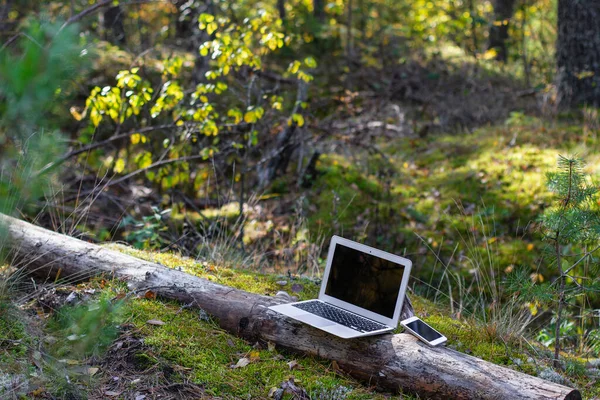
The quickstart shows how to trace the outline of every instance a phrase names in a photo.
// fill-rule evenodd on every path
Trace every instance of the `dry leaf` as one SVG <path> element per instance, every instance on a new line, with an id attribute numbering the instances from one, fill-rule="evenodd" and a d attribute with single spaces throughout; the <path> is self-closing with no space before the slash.
<path id="1" fill-rule="evenodd" d="M 299 368 L 299 366 L 297 362 L 298 361 L 293 360 L 287 363 L 288 367 L 289 365 L 290 370 L 292 370 L 296 368 Z"/>
<path id="2" fill-rule="evenodd" d="M 120 392 L 112 391 L 108 390 L 110 391 L 105 391 L 104 394 L 111 397 L 119 396 L 122 393 Z"/>
<path id="3" fill-rule="evenodd" d="M 157 326 L 164 325 L 165 325 L 165 322 L 162 321 L 157 319 L 152 319 L 147 321 L 147 324 L 154 325 L 159 325 Z"/>
<path id="4" fill-rule="evenodd" d="M 95 367 L 89 367 L 87 371 L 88 375 L 93 376 L 99 371 L 99 368 Z"/>
<path id="5" fill-rule="evenodd" d="M 292 292 L 297 293 L 301 292 L 304 288 L 303 285 L 296 283 L 292 285 L 291 290 Z"/>
<path id="6" fill-rule="evenodd" d="M 341 370 L 341 368 L 340 368 L 338 363 L 336 362 L 338 361 L 333 360 L 332 363 L 332 369 L 337 372 L 340 372 Z"/>
<path id="7" fill-rule="evenodd" d="M 268 351 L 272 352 L 275 351 L 275 344 L 271 342 L 268 342 L 267 345 Z"/>
<path id="8" fill-rule="evenodd" d="M 277 387 L 272 387 L 269 391 L 268 397 L 271 398 L 274 396 L 278 389 Z"/>
<path id="9" fill-rule="evenodd" d="M 154 300 L 156 299 L 156 293 L 150 290 L 149 290 L 145 292 L 144 297 L 145 299 Z"/>
<path id="10" fill-rule="evenodd" d="M 236 364 L 231 366 L 231 368 L 235 369 L 238 368 L 242 368 L 250 364 L 250 359 L 249 359 L 245 357 L 240 359 L 239 359 L 237 363 Z"/>
<path id="11" fill-rule="evenodd" d="M 299 379 L 289 378 L 288 381 L 283 382 L 281 386 L 285 393 L 292 394 L 294 399 L 303 400 L 308 400 L 311 398 L 306 391 L 302 388 L 296 385 L 301 382 Z"/>
<path id="12" fill-rule="evenodd" d="M 275 282 L 279 285 L 283 286 L 287 285 L 287 281 L 286 280 L 283 280 Z"/>

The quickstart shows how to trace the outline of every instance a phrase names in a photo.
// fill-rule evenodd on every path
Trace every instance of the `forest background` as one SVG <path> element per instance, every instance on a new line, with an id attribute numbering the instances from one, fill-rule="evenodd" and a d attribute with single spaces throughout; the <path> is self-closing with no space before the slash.
<path id="1" fill-rule="evenodd" d="M 0 1 L 0 211 L 88 241 L 123 243 L 152 255 L 175 254 L 193 259 L 201 271 L 219 281 L 273 294 L 282 287 L 308 297 L 322 275 L 329 236 L 338 234 L 412 259 L 415 265 L 410 290 L 419 310 L 441 329 L 453 333 L 456 349 L 599 394 L 600 306 L 597 252 L 600 227 L 595 179 L 599 171 L 600 5 L 595 1 L 537 0 L 396 1 L 376 0 L 291 0 L 51 1 Z M 73 286 L 73 282 L 32 282 L 12 260 L 2 240 L 6 261 L 0 285 L 0 331 L 12 341 L 37 340 L 13 319 L 44 315 L 41 331 L 60 341 L 81 343 L 77 364 L 96 364 L 118 335 L 123 320 L 107 306 L 101 325 L 93 327 L 107 343 L 66 335 L 86 319 L 77 307 L 62 308 L 69 292 L 96 302 L 103 295 L 82 296 L 84 290 L 120 291 L 118 283 L 94 282 L 94 288 Z M 67 364 L 67 379 L 55 387 L 42 378 L 36 383 L 19 369 L 36 357 L 30 346 L 0 341 L 0 361 L 19 371 L 0 376 L 0 393 L 49 393 L 82 396 L 105 383 L 82 384 Z M 218 395 L 238 397 L 256 389 L 222 388 L 203 375 L 193 382 Z M 155 358 L 182 365 L 184 360 L 157 350 L 163 343 L 158 339 Z M 65 358 L 65 348 L 51 344 L 48 359 Z M 268 289 L 239 283 L 248 277 L 269 283 Z M 45 308 L 42 303 L 49 290 L 57 304 Z M 473 349 L 473 343 L 483 340 L 488 347 Z M 42 375 L 54 373 L 34 362 Z M 142 314 L 142 302 L 128 310 Z M 307 376 L 320 374 L 306 365 Z M 317 385 L 307 377 L 307 390 Z"/>

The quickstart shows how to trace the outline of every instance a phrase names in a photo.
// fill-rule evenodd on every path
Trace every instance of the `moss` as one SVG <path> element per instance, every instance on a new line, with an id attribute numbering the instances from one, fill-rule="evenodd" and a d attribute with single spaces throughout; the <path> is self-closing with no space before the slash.
<path id="1" fill-rule="evenodd" d="M 373 393 L 352 380 L 336 374 L 329 362 L 278 351 L 272 348 L 256 347 L 228 334 L 212 322 L 202 320 L 197 311 L 186 309 L 182 310 L 176 303 L 137 299 L 128 304 L 127 309 L 131 321 L 145 338 L 145 344 L 151 347 L 154 354 L 163 359 L 171 365 L 189 369 L 189 378 L 194 382 L 203 386 L 207 395 L 229 398 L 267 398 L 271 388 L 278 387 L 292 376 L 296 384 L 313 394 L 333 391 L 337 388 L 344 387 L 351 389 L 350 398 L 390 398 L 383 395 Z M 231 368 L 242 358 L 247 358 L 251 360 L 249 365 L 239 368 Z M 151 319 L 158 319 L 166 323 L 160 326 L 150 325 L 145 322 Z M 291 371 L 288 362 L 296 361 L 298 365 Z M 146 360 L 154 362 L 150 357 L 139 355 Z"/>
<path id="2" fill-rule="evenodd" d="M 310 230 L 314 232 L 322 232 L 327 237 L 333 232 L 342 232 L 355 229 L 359 214 L 363 213 L 367 208 L 374 206 L 376 201 L 381 197 L 382 190 L 381 183 L 372 175 L 363 171 L 340 156 L 334 155 L 323 155 L 317 164 L 317 168 L 320 173 L 313 186 L 313 190 L 311 194 L 311 201 L 315 210 L 309 219 Z"/>
<path id="3" fill-rule="evenodd" d="M 182 257 L 172 253 L 165 253 L 144 251 L 117 244 L 109 244 L 108 247 L 145 260 L 159 263 L 170 268 L 180 268 L 184 271 L 208 280 L 245 291 L 267 295 L 274 295 L 279 291 L 286 291 L 302 300 L 318 297 L 319 283 L 308 278 L 293 276 L 292 278 L 283 276 L 271 275 L 264 275 L 255 271 L 226 268 L 218 268 L 199 262 L 187 257 Z M 284 285 L 280 284 L 285 281 Z"/>

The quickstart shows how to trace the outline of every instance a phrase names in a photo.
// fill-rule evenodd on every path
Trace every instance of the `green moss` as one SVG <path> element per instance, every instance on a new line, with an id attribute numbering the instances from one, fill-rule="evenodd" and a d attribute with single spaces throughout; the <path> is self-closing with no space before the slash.
<path id="1" fill-rule="evenodd" d="M 361 170 L 356 166 L 339 156 L 335 155 L 323 155 L 316 165 L 320 173 L 313 186 L 311 201 L 315 210 L 309 219 L 309 224 L 311 232 L 321 232 L 327 237 L 333 232 L 337 233 L 355 229 L 359 215 L 363 213 L 368 207 L 373 207 L 383 192 L 380 182 L 370 173 Z"/>
<path id="2" fill-rule="evenodd" d="M 217 283 L 254 293 L 266 295 L 274 295 L 279 291 L 285 291 L 296 296 L 301 300 L 318 297 L 319 283 L 307 278 L 297 277 L 292 278 L 274 275 L 264 275 L 255 271 L 226 268 L 217 268 L 203 263 L 199 263 L 190 258 L 182 257 L 172 253 L 165 253 L 144 251 L 117 244 L 109 244 L 108 247 L 145 260 L 156 262 L 171 268 L 180 268 L 186 272 Z M 281 285 L 284 280 L 285 284 Z"/>
<path id="3" fill-rule="evenodd" d="M 131 321 L 144 337 L 145 344 L 149 346 L 157 357 L 162 358 L 171 365 L 177 365 L 189 369 L 188 375 L 191 380 L 205 388 L 207 395 L 220 396 L 226 398 L 267 398 L 271 388 L 278 387 L 292 376 L 295 382 L 309 393 L 315 394 L 334 390 L 341 386 L 351 389 L 351 395 L 347 398 L 390 398 L 372 392 L 360 386 L 357 382 L 336 374 L 329 362 L 298 355 L 293 355 L 273 349 L 255 348 L 244 341 L 228 334 L 212 322 L 202 320 L 197 311 L 187 309 L 181 310 L 180 305 L 174 303 L 141 299 L 136 299 L 128 304 L 127 309 Z M 242 358 L 247 358 L 251 360 L 249 365 L 239 368 L 231 368 Z M 145 323 L 151 319 L 158 319 L 166 323 L 159 326 Z M 152 358 L 145 355 L 138 355 L 146 362 L 155 362 Z M 291 371 L 288 364 L 293 360 L 299 364 Z"/>

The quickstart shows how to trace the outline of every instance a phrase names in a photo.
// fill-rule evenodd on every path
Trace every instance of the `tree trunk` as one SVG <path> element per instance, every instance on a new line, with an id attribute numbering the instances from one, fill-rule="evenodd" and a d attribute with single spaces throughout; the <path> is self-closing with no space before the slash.
<path id="1" fill-rule="evenodd" d="M 286 170 L 293 152 L 296 146 L 292 142 L 293 137 L 297 132 L 299 128 L 295 122 L 292 122 L 279 133 L 276 140 L 275 146 L 265 160 L 259 164 L 257 169 L 258 181 L 258 188 L 263 189 L 267 187 L 278 174 L 283 174 Z M 302 80 L 298 80 L 298 85 L 296 102 L 291 114 L 293 115 L 301 112 L 301 103 L 306 102 L 308 88 L 306 83 Z"/>
<path id="2" fill-rule="evenodd" d="M 507 58 L 507 44 L 510 18 L 512 18 L 515 0 L 495 0 L 494 5 L 494 19 L 489 31 L 489 38 L 488 49 L 495 49 L 497 53 L 496 59 L 504 62 Z"/>
<path id="3" fill-rule="evenodd" d="M 316 20 L 321 24 L 325 22 L 325 12 L 324 8 L 325 4 L 325 0 L 313 0 L 313 14 Z"/>
<path id="4" fill-rule="evenodd" d="M 126 45 L 126 36 L 124 26 L 123 9 L 118 5 L 108 8 L 103 14 L 104 28 L 107 41 L 121 45 Z"/>
<path id="5" fill-rule="evenodd" d="M 282 21 L 285 21 L 285 15 L 286 17 L 285 8 L 285 0 L 277 0 L 277 6 L 279 14 L 279 16 Z"/>
<path id="6" fill-rule="evenodd" d="M 141 290 L 150 289 L 165 298 L 174 299 L 200 307 L 218 319 L 221 327 L 247 339 L 269 341 L 283 347 L 336 361 L 343 370 L 355 377 L 385 389 L 414 392 L 423 397 L 435 399 L 581 399 L 580 393 L 576 390 L 515 371 L 442 347 L 429 347 L 408 334 L 388 334 L 350 340 L 344 340 L 269 310 L 268 306 L 284 302 L 281 296 L 270 297 L 246 292 L 214 283 L 185 273 L 59 234 L 0 214 L 0 223 L 8 225 L 9 245 L 21 267 L 39 276 L 55 279 L 58 273 L 61 277 L 82 279 L 94 275 L 104 274 L 127 280 L 131 286 Z"/>
<path id="7" fill-rule="evenodd" d="M 558 102 L 561 106 L 570 107 L 585 104 L 600 106 L 600 0 L 558 0 L 558 35 L 556 47 Z"/>

